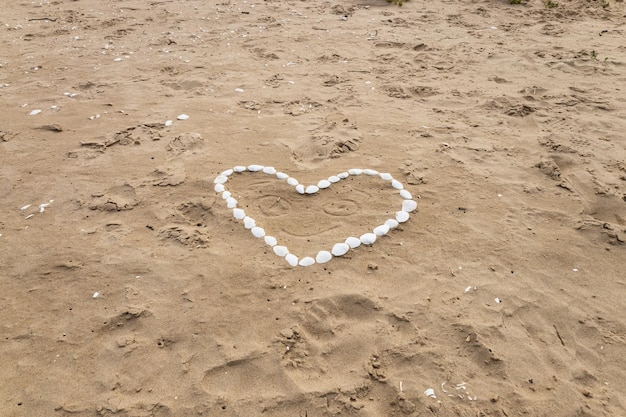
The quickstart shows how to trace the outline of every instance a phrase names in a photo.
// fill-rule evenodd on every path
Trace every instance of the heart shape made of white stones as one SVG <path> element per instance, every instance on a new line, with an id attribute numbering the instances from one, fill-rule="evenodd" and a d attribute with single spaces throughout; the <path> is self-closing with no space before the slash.
<path id="1" fill-rule="evenodd" d="M 394 178 L 388 173 L 380 173 L 376 170 L 355 168 L 349 170 L 319 181 L 316 185 L 310 185 L 306 186 L 284 172 L 277 171 L 274 167 L 259 165 L 250 165 L 246 166 L 236 166 L 223 172 L 214 179 L 215 193 L 220 193 L 228 208 L 233 210 L 234 218 L 242 221 L 245 228 L 250 230 L 254 237 L 263 238 L 266 244 L 272 247 L 274 253 L 280 257 L 285 259 L 290 266 L 309 266 L 317 263 L 322 264 L 328 262 L 333 258 L 345 255 L 350 249 L 354 249 L 361 245 L 372 245 L 378 237 L 386 235 L 390 230 L 409 220 L 410 213 L 417 208 L 417 204 L 412 198 L 411 193 L 404 189 L 403 184 Z M 257 225 L 254 219 L 246 215 L 245 211 L 238 207 L 238 202 L 226 188 L 226 184 L 230 176 L 237 173 L 248 172 L 259 172 L 275 177 L 279 180 L 284 180 L 300 194 L 315 194 L 321 189 L 329 188 L 333 184 L 351 176 L 365 175 L 377 176 L 382 180 L 388 182 L 392 188 L 398 190 L 402 201 L 400 210 L 395 213 L 395 218 L 390 218 L 370 232 L 365 233 L 358 237 L 349 237 L 343 242 L 336 243 L 330 251 L 320 250 L 315 257 L 305 257 L 301 258 L 290 252 L 288 248 L 279 244 L 276 238 L 267 234 L 263 228 Z"/>

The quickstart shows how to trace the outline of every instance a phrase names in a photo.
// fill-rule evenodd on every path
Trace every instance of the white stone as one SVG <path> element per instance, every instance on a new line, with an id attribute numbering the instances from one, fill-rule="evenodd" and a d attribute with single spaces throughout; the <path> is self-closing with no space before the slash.
<path id="1" fill-rule="evenodd" d="M 222 184 L 216 184 L 214 188 L 215 190 L 215 192 L 220 193 L 225 191 L 225 186 Z"/>
<path id="2" fill-rule="evenodd" d="M 42 110 L 40 109 L 34 109 L 36 110 L 32 110 L 29 114 L 29 115 L 33 116 L 31 115 L 36 115 L 42 112 Z"/>
<path id="3" fill-rule="evenodd" d="M 219 175 L 221 175 L 227 177 L 233 174 L 234 170 L 232 169 L 228 169 L 224 171 Z"/>
<path id="4" fill-rule="evenodd" d="M 287 247 L 279 245 L 276 245 L 272 247 L 275 254 L 281 257 L 285 257 L 289 252 Z"/>
<path id="5" fill-rule="evenodd" d="M 404 188 L 403 184 L 397 180 L 395 180 L 395 179 L 391 181 L 391 184 L 394 189 L 401 190 Z"/>
<path id="6" fill-rule="evenodd" d="M 229 179 L 225 176 L 219 175 L 214 179 L 214 183 L 217 184 L 223 184 L 227 182 L 228 180 Z"/>
<path id="7" fill-rule="evenodd" d="M 275 168 L 270 166 L 265 166 L 267 167 L 263 167 L 262 171 L 266 174 L 273 175 L 277 172 Z"/>
<path id="8" fill-rule="evenodd" d="M 376 241 L 377 237 L 374 233 L 365 233 L 360 237 L 360 241 L 364 244 L 367 245 L 371 245 Z"/>
<path id="9" fill-rule="evenodd" d="M 400 196 L 405 199 L 412 199 L 412 196 L 410 192 L 404 189 L 400 191 Z"/>
<path id="10" fill-rule="evenodd" d="M 333 176 L 335 175 L 328 177 L 328 181 L 331 183 L 336 183 L 340 181 L 341 179 L 337 176 Z"/>
<path id="11" fill-rule="evenodd" d="M 314 263 L 315 265 L 315 259 L 314 259 L 311 257 L 304 257 L 299 261 L 299 265 L 304 267 L 313 265 Z"/>
<path id="12" fill-rule="evenodd" d="M 399 224 L 397 220 L 393 219 L 387 219 L 384 224 L 386 224 L 391 229 L 397 227 Z"/>
<path id="13" fill-rule="evenodd" d="M 295 186 L 296 191 L 301 194 L 304 194 L 305 190 L 305 188 L 303 184 L 299 184 Z"/>
<path id="14" fill-rule="evenodd" d="M 236 208 L 237 206 L 237 200 L 232 197 L 228 197 L 226 200 L 227 206 L 229 208 Z"/>
<path id="15" fill-rule="evenodd" d="M 390 228 L 387 224 L 382 224 L 384 225 L 380 225 L 375 228 L 374 227 L 373 233 L 378 236 L 383 236 L 387 234 L 389 232 Z"/>
<path id="16" fill-rule="evenodd" d="M 189 116 L 185 114 L 181 114 L 177 116 L 177 119 L 180 120 L 185 120 L 189 119 Z"/>
<path id="17" fill-rule="evenodd" d="M 353 169 L 349 169 L 348 172 L 351 175 L 358 176 L 356 175 L 360 175 L 364 172 L 363 171 L 362 169 L 354 168 Z"/>
<path id="18" fill-rule="evenodd" d="M 314 185 L 308 185 L 310 186 L 306 187 L 305 192 L 308 194 L 313 194 L 319 191 L 319 187 Z"/>
<path id="19" fill-rule="evenodd" d="M 379 175 L 382 180 L 388 181 L 392 181 L 393 179 L 392 175 L 389 173 L 380 173 Z"/>
<path id="20" fill-rule="evenodd" d="M 281 172 L 277 172 L 276 175 L 277 178 L 282 180 L 285 179 L 289 178 L 288 174 Z"/>
<path id="21" fill-rule="evenodd" d="M 299 184 L 299 181 L 292 177 L 290 177 L 287 179 L 287 183 L 290 185 L 295 187 L 296 186 Z"/>
<path id="22" fill-rule="evenodd" d="M 345 243 L 353 249 L 358 247 L 361 245 L 361 241 L 359 238 L 353 237 L 348 237 L 345 241 Z"/>
<path id="23" fill-rule="evenodd" d="M 226 200 L 230 197 L 232 196 L 231 192 L 226 190 L 222 194 L 222 199 Z"/>
<path id="24" fill-rule="evenodd" d="M 289 263 L 290 266 L 294 267 L 298 265 L 298 261 L 299 261 L 297 256 L 293 254 L 289 253 L 285 256 L 285 260 Z"/>
<path id="25" fill-rule="evenodd" d="M 413 200 L 406 199 L 408 200 L 404 200 L 402 204 L 402 210 L 406 212 L 410 212 L 414 211 L 417 207 L 417 203 Z"/>
<path id="26" fill-rule="evenodd" d="M 244 223 L 244 227 L 247 229 L 251 229 L 256 226 L 256 223 L 254 219 L 248 216 L 247 216 L 243 218 Z"/>
<path id="27" fill-rule="evenodd" d="M 275 237 L 266 235 L 264 238 L 265 243 L 270 246 L 274 246 L 277 245 L 277 240 Z"/>
<path id="28" fill-rule="evenodd" d="M 233 214 L 236 219 L 241 220 L 245 218 L 246 217 L 245 212 L 243 209 L 239 208 L 236 208 L 233 210 Z"/>
<path id="29" fill-rule="evenodd" d="M 324 189 L 330 187 L 331 183 L 330 181 L 326 180 L 320 180 L 317 185 L 318 188 L 320 189 Z"/>
<path id="30" fill-rule="evenodd" d="M 348 177 L 349 175 L 349 173 L 347 172 L 343 172 L 338 174 L 337 173 L 337 177 L 341 179 L 344 179 Z"/>
<path id="31" fill-rule="evenodd" d="M 265 231 L 263 228 L 255 226 L 251 230 L 252 234 L 257 238 L 260 238 L 265 236 Z"/>
<path id="32" fill-rule="evenodd" d="M 316 262 L 321 264 L 329 262 L 332 258 L 332 254 L 330 252 L 326 251 L 319 251 L 315 258 Z"/>
<path id="33" fill-rule="evenodd" d="M 398 211 L 396 214 L 396 219 L 399 223 L 403 223 L 409 220 L 409 213 L 405 211 Z"/>
<path id="34" fill-rule="evenodd" d="M 237 166 L 233 167 L 234 172 L 236 172 L 240 173 L 245 171 L 248 169 L 244 166 Z"/>
<path id="35" fill-rule="evenodd" d="M 363 173 L 370 176 L 378 175 L 378 171 L 371 169 L 365 169 L 364 168 Z"/>
<path id="36" fill-rule="evenodd" d="M 333 247 L 331 251 L 332 255 L 335 256 L 342 256 L 348 252 L 350 248 L 349 244 L 343 243 L 338 243 L 333 246 Z"/>
<path id="37" fill-rule="evenodd" d="M 263 170 L 264 166 L 260 165 L 253 165 L 255 164 L 247 166 L 247 169 L 252 172 L 255 172 Z"/>

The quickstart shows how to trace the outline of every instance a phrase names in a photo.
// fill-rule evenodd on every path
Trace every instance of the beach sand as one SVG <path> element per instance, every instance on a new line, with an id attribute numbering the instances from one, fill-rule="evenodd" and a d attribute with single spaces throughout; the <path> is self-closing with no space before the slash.
<path id="1" fill-rule="evenodd" d="M 559 0 L 556 8 L 534 0 L 516 6 L 506 1 L 409 1 L 401 7 L 381 1 L 138 1 L 59 0 L 39 2 L 3 2 L 0 12 L 0 416 L 371 416 L 626 416 L 626 57 L 624 1 Z M 325 264 L 293 268 L 244 228 L 214 189 L 214 177 L 235 165 L 270 165 L 308 185 L 351 168 L 369 168 L 398 178 L 419 204 L 411 218 L 369 246 L 357 248 Z M 233 174 L 227 188 L 256 222 L 301 257 L 370 231 L 400 209 L 399 193 L 376 177 L 354 176 L 308 197 L 261 172 Z"/>

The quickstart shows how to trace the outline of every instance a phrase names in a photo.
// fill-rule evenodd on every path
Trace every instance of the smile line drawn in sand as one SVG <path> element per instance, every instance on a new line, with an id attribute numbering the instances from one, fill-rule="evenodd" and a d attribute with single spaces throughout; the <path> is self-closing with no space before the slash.
<path id="1" fill-rule="evenodd" d="M 232 209 L 234 218 L 242 221 L 245 228 L 251 230 L 252 235 L 257 238 L 263 238 L 266 244 L 272 247 L 274 253 L 280 257 L 285 259 L 290 266 L 310 266 L 316 263 L 322 264 L 328 262 L 334 257 L 344 256 L 350 249 L 354 249 L 362 245 L 373 245 L 378 237 L 386 235 L 390 230 L 409 220 L 410 213 L 417 209 L 417 203 L 413 200 L 410 192 L 404 189 L 403 184 L 394 178 L 388 173 L 381 173 L 372 169 L 353 168 L 319 181 L 316 185 L 303 185 L 296 179 L 283 172 L 278 171 L 272 166 L 254 165 L 238 166 L 225 170 L 214 179 L 215 192 L 221 194 L 222 198 L 226 202 L 227 208 Z M 284 180 L 300 194 L 305 195 L 312 195 L 350 176 L 366 175 L 377 176 L 382 180 L 390 183 L 391 187 L 399 191 L 399 195 L 402 199 L 401 209 L 395 213 L 395 218 L 388 219 L 382 224 L 357 238 L 352 236 L 346 238 L 344 242 L 336 243 L 330 251 L 320 250 L 314 258 L 309 256 L 301 258 L 290 252 L 286 246 L 279 245 L 276 238 L 267 234 L 263 228 L 257 225 L 255 220 L 246 214 L 244 210 L 238 207 L 238 202 L 226 188 L 226 184 L 230 176 L 239 173 L 247 172 L 259 172 L 275 177 L 279 180 Z"/>

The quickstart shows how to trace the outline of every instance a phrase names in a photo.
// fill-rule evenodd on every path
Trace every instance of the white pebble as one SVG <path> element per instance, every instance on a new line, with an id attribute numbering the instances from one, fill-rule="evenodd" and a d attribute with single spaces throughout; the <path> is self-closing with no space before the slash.
<path id="1" fill-rule="evenodd" d="M 311 257 L 304 257 L 299 261 L 299 265 L 302 266 L 310 266 L 314 264 L 315 264 L 315 259 L 314 259 Z"/>
<path id="2" fill-rule="evenodd" d="M 349 170 L 348 169 L 348 173 L 355 176 L 360 175 L 364 172 L 363 171 L 362 169 L 354 168 Z"/>
<path id="3" fill-rule="evenodd" d="M 396 214 L 396 219 L 399 223 L 403 223 L 409 220 L 409 213 L 405 211 L 398 211 Z"/>
<path id="4" fill-rule="evenodd" d="M 42 110 L 40 109 L 34 109 L 36 110 L 32 110 L 29 114 L 29 115 L 33 116 L 31 115 L 36 115 L 42 112 Z"/>
<path id="5" fill-rule="evenodd" d="M 281 257 L 285 257 L 289 252 L 287 247 L 279 245 L 276 245 L 272 247 L 275 254 Z"/>
<path id="6" fill-rule="evenodd" d="M 372 245 L 376 240 L 377 236 L 373 233 L 364 233 L 360 238 L 360 240 L 363 244 L 368 245 Z"/>
<path id="7" fill-rule="evenodd" d="M 397 220 L 393 219 L 387 219 L 384 224 L 386 224 L 391 229 L 396 227 L 400 224 L 399 223 Z"/>
<path id="8" fill-rule="evenodd" d="M 350 247 L 348 244 L 344 243 L 338 243 L 333 246 L 333 247 L 331 251 L 332 255 L 337 256 L 341 256 L 345 254 L 349 251 Z"/>
<path id="9" fill-rule="evenodd" d="M 226 190 L 222 193 L 222 197 L 225 201 L 226 200 L 233 195 L 232 194 L 231 192 Z"/>
<path id="10" fill-rule="evenodd" d="M 220 193 L 225 191 L 225 186 L 222 184 L 216 184 L 214 188 L 215 190 L 215 192 Z"/>
<path id="11" fill-rule="evenodd" d="M 223 184 L 227 182 L 228 180 L 229 179 L 225 176 L 219 175 L 214 179 L 214 183 L 217 184 Z"/>
<path id="12" fill-rule="evenodd" d="M 394 179 L 394 180 L 391 181 L 391 184 L 394 189 L 401 190 L 404 188 L 403 184 L 399 182 L 400 181 Z"/>
<path id="13" fill-rule="evenodd" d="M 296 186 L 299 184 L 299 181 L 292 177 L 290 177 L 287 179 L 287 183 L 290 185 L 295 187 Z"/>
<path id="14" fill-rule="evenodd" d="M 341 179 L 344 179 L 348 177 L 349 175 L 349 173 L 347 172 L 343 172 L 338 174 L 337 173 L 337 177 Z"/>
<path id="15" fill-rule="evenodd" d="M 237 206 L 237 200 L 232 197 L 228 197 L 226 200 L 227 206 L 229 208 L 236 208 Z"/>
<path id="16" fill-rule="evenodd" d="M 417 207 L 417 203 L 413 200 L 411 200 L 407 199 L 403 201 L 402 206 L 402 210 L 406 212 L 410 212 L 414 211 Z"/>
<path id="17" fill-rule="evenodd" d="M 173 125 L 173 121 L 171 120 L 166 120 L 164 124 L 167 128 L 168 127 Z"/>
<path id="18" fill-rule="evenodd" d="M 277 172 L 276 175 L 277 178 L 283 180 L 281 179 L 286 179 L 290 177 L 285 173 L 281 172 Z"/>
<path id="19" fill-rule="evenodd" d="M 254 226 L 251 230 L 252 234 L 257 238 L 260 238 L 265 236 L 265 231 L 263 228 Z"/>
<path id="20" fill-rule="evenodd" d="M 248 169 L 244 166 L 237 166 L 233 167 L 233 169 L 234 172 L 240 172 L 238 173 L 246 171 Z"/>
<path id="21" fill-rule="evenodd" d="M 243 209 L 239 208 L 235 208 L 233 211 L 233 215 L 236 219 L 241 220 L 245 218 L 246 217 L 245 212 Z"/>
<path id="22" fill-rule="evenodd" d="M 392 181 L 393 179 L 392 175 L 389 173 L 380 173 L 379 175 L 382 180 L 388 181 Z"/>
<path id="23" fill-rule="evenodd" d="M 404 198 L 405 199 L 412 199 L 412 196 L 410 192 L 404 189 L 400 191 L 400 196 Z"/>
<path id="24" fill-rule="evenodd" d="M 382 236 L 386 235 L 389 231 L 390 227 L 386 224 L 382 224 L 384 225 L 377 226 L 373 231 L 374 234 L 378 236 Z"/>
<path id="25" fill-rule="evenodd" d="M 277 245 L 277 240 L 275 237 L 266 235 L 264 238 L 265 243 L 270 246 L 274 246 Z"/>
<path id="26" fill-rule="evenodd" d="M 267 167 L 263 167 L 262 171 L 267 174 L 272 175 L 276 174 L 276 169 L 273 167 L 269 167 L 265 166 Z"/>
<path id="27" fill-rule="evenodd" d="M 256 226 L 256 223 L 254 219 L 248 216 L 247 216 L 243 218 L 244 222 L 244 227 L 247 229 L 251 229 Z"/>
<path id="28" fill-rule="evenodd" d="M 370 176 L 378 175 L 378 171 L 371 169 L 365 169 L 364 168 L 363 173 Z"/>
<path id="29" fill-rule="evenodd" d="M 315 258 L 316 262 L 321 264 L 329 262 L 332 258 L 332 254 L 330 252 L 326 251 L 319 251 Z"/>
<path id="30" fill-rule="evenodd" d="M 176 118 L 179 120 L 185 120 L 189 119 L 190 116 L 189 116 L 185 114 L 181 114 Z"/>
<path id="31" fill-rule="evenodd" d="M 247 166 L 247 169 L 252 172 L 255 172 L 263 170 L 264 166 L 260 165 L 253 165 L 255 164 Z"/>
<path id="32" fill-rule="evenodd" d="M 233 174 L 234 170 L 232 169 L 228 169 L 224 171 L 219 175 L 226 177 L 227 177 Z"/>
<path id="33" fill-rule="evenodd" d="M 331 183 L 330 181 L 326 180 L 320 180 L 317 185 L 318 188 L 320 189 L 324 189 L 330 187 Z"/>
<path id="34" fill-rule="evenodd" d="M 305 188 L 303 184 L 299 184 L 295 186 L 296 191 L 301 194 L 304 194 L 305 190 Z"/>
<path id="35" fill-rule="evenodd" d="M 348 237 L 345 241 L 345 242 L 349 247 L 354 249 L 355 248 L 359 247 L 361 244 L 361 240 L 355 237 Z"/>
<path id="36" fill-rule="evenodd" d="M 328 181 L 331 183 L 336 183 L 340 181 L 341 179 L 337 176 L 333 176 L 335 175 L 328 177 Z"/>
<path id="37" fill-rule="evenodd" d="M 313 194 L 319 191 L 319 187 L 318 187 L 314 185 L 308 185 L 310 186 L 306 187 L 305 192 L 308 194 Z"/>
<path id="38" fill-rule="evenodd" d="M 94 298 L 98 298 L 100 294 L 99 292 L 94 292 L 93 296 L 92 297 Z"/>
<path id="39" fill-rule="evenodd" d="M 295 255 L 290 253 L 285 256 L 285 260 L 289 263 L 290 266 L 294 267 L 298 265 L 298 257 Z"/>

